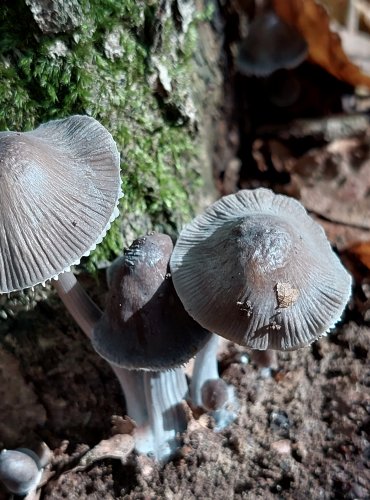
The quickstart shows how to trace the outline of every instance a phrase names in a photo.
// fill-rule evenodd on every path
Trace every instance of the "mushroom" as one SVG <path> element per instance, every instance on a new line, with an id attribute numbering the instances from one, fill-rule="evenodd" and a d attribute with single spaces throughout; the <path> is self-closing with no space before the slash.
<path id="1" fill-rule="evenodd" d="M 259 350 L 252 350 L 250 353 L 250 358 L 252 362 L 256 365 L 259 370 L 259 374 L 261 378 L 267 378 L 271 377 L 274 372 L 278 370 L 278 365 L 277 352 L 273 350 L 268 349 L 263 351 Z"/>
<path id="2" fill-rule="evenodd" d="M 266 77 L 278 70 L 283 69 L 290 69 L 294 68 L 303 62 L 307 55 L 307 43 L 298 32 L 279 17 L 271 7 L 264 6 L 249 25 L 248 34 L 239 44 L 236 65 L 240 73 L 249 76 Z"/>
<path id="3" fill-rule="evenodd" d="M 172 255 L 170 265 L 174 286 L 188 313 L 202 326 L 230 340 L 254 349 L 292 350 L 308 345 L 331 329 L 340 318 L 351 292 L 351 277 L 332 250 L 321 226 L 314 221 L 298 201 L 283 195 L 277 195 L 265 188 L 253 190 L 243 190 L 220 199 L 184 228 L 181 232 Z"/>
<path id="4" fill-rule="evenodd" d="M 210 336 L 209 332 L 200 327 L 185 311 L 174 289 L 168 270 L 169 261 L 173 246 L 170 236 L 154 233 L 136 240 L 123 256 L 114 262 L 107 276 L 110 287 L 105 311 L 93 330 L 92 342 L 96 351 L 114 367 L 126 398 L 127 414 L 136 422 L 135 439 L 137 451 L 151 455 L 156 459 L 162 462 L 170 458 L 178 447 L 178 434 L 185 430 L 187 422 L 186 415 L 182 402 L 188 390 L 184 371 L 180 367 L 192 357 L 206 343 Z"/>
<path id="5" fill-rule="evenodd" d="M 0 454 L 0 479 L 10 492 L 17 495 L 26 495 L 37 488 L 42 476 L 43 470 L 39 457 L 31 450 L 24 448 L 20 448 L 15 450 L 2 450 Z"/>
<path id="6" fill-rule="evenodd" d="M 65 119 L 48 122 L 29 132 L 0 132 L 0 208 L 1 212 L 0 229 L 0 293 L 6 293 L 27 288 L 54 278 L 57 291 L 71 313 L 86 333 L 90 336 L 92 326 L 100 316 L 100 312 L 90 300 L 69 270 L 70 266 L 79 263 L 81 257 L 89 254 L 103 239 L 112 221 L 118 214 L 118 201 L 122 195 L 120 184 L 119 154 L 112 136 L 101 124 L 91 117 L 75 115 Z"/>
<path id="7" fill-rule="evenodd" d="M 194 366 L 189 390 L 191 403 L 196 406 L 204 408 L 215 421 L 215 430 L 218 431 L 223 429 L 233 422 L 237 416 L 239 405 L 235 395 L 234 387 L 229 385 L 219 377 L 217 358 L 217 353 L 219 342 L 219 337 L 213 334 L 205 345 L 198 353 L 195 358 Z"/>

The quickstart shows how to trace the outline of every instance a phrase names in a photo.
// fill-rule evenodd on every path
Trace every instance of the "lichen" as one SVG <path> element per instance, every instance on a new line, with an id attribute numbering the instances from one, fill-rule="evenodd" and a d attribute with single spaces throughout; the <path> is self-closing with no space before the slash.
<path id="1" fill-rule="evenodd" d="M 110 130 L 121 152 L 123 190 L 125 195 L 120 204 L 121 219 L 113 225 L 106 238 L 88 260 L 87 265 L 91 270 L 101 260 L 110 260 L 143 231 L 155 229 L 175 234 L 180 226 L 193 215 L 193 209 L 200 177 L 194 165 L 197 153 L 196 112 L 192 103 L 191 88 L 192 56 L 196 41 L 195 25 L 198 20 L 191 2 L 183 1 L 185 11 L 178 8 L 181 3 L 175 1 L 111 0 L 71 0 L 66 4 L 69 10 L 63 13 L 63 2 L 55 0 L 47 4 L 58 10 L 58 16 L 52 16 L 44 22 L 42 16 L 43 0 L 4 0 L 0 15 L 0 130 L 29 130 L 46 121 L 78 113 L 92 115 Z M 163 64 L 170 80 L 170 89 L 162 89 L 157 62 Z M 58 27 L 58 18 L 62 25 Z"/>

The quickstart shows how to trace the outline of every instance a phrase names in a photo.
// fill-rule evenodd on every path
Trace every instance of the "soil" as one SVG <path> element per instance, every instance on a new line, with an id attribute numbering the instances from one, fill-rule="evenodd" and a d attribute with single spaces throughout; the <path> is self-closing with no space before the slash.
<path id="1" fill-rule="evenodd" d="M 225 430 L 217 433 L 212 429 L 212 421 L 201 416 L 190 421 L 177 456 L 169 463 L 162 467 L 149 458 L 130 453 L 125 464 L 113 459 L 98 460 L 82 470 L 74 469 L 83 455 L 102 440 L 110 437 L 112 416 L 126 413 L 119 385 L 108 365 L 96 355 L 83 335 L 73 323 L 55 296 L 31 310 L 1 324 L 0 379 L 2 416 L 0 429 L 1 447 L 34 446 L 42 440 L 53 450 L 49 469 L 53 473 L 42 489 L 41 499 L 115 499 L 126 498 L 139 499 L 272 498 L 369 499 L 370 475 L 370 356 L 369 327 L 345 320 L 328 337 L 324 337 L 309 348 L 278 354 L 278 367 L 270 375 L 253 364 L 248 353 L 242 347 L 227 343 L 220 356 L 220 371 L 224 380 L 235 386 L 240 404 L 240 413 L 236 421 Z M 9 498 L 1 489 L 0 498 Z"/>
<path id="2" fill-rule="evenodd" d="M 75 499 L 248 499 L 370 499 L 370 377 L 369 268 L 347 251 L 354 239 L 369 241 L 369 224 L 351 223 L 343 212 L 343 207 L 351 207 L 351 217 L 356 217 L 353 200 L 367 199 L 370 188 L 365 186 L 369 167 L 368 124 L 356 124 L 349 132 L 348 123 L 341 118 L 335 137 L 329 136 L 323 122 L 313 134 L 310 123 L 290 124 L 297 119 L 316 119 L 343 111 L 342 97 L 354 91 L 316 66 L 306 63 L 295 70 L 294 77 L 302 90 L 296 101 L 282 108 L 268 98 L 269 87 L 258 80 L 239 75 L 232 66 L 233 53 L 230 48 L 238 39 L 236 2 L 220 2 L 225 7 L 218 12 L 225 29 L 225 102 L 218 125 L 214 176 L 221 195 L 260 185 L 300 198 L 307 206 L 317 192 L 326 209 L 320 212 L 318 203 L 312 203 L 312 214 L 323 224 L 342 259 L 354 275 L 354 294 L 342 320 L 329 334 L 303 350 L 278 353 L 276 370 L 258 368 L 245 348 L 226 342 L 219 358 L 220 374 L 225 381 L 234 386 L 240 405 L 239 418 L 224 431 L 215 432 L 211 418 L 189 412 L 188 430 L 180 438 L 178 455 L 163 466 L 130 450 L 121 460 L 111 458 L 95 459 L 88 465 L 80 462 L 85 453 L 112 436 L 112 416 L 125 416 L 125 404 L 120 387 L 108 364 L 98 356 L 52 292 L 32 310 L 18 313 L 15 317 L 0 322 L 0 448 L 29 447 L 35 449 L 44 441 L 50 449 L 50 461 L 40 495 L 42 500 Z M 83 274 L 79 278 L 96 302 L 103 306 L 106 291 L 103 272 L 95 280 Z M 0 500 L 11 498 L 0 486 Z M 360 172 L 364 172 L 361 182 L 354 182 Z M 336 196 L 341 196 L 339 206 L 335 204 Z"/>

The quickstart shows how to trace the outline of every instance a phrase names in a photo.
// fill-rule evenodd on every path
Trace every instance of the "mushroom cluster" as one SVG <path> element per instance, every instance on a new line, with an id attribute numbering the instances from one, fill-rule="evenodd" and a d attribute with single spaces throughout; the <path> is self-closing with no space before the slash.
<path id="1" fill-rule="evenodd" d="M 298 201 L 283 195 L 277 195 L 265 188 L 254 190 L 243 190 L 218 200 L 183 229 L 173 252 L 170 265 L 174 286 L 187 311 L 200 325 L 224 337 L 253 349 L 291 350 L 308 345 L 329 330 L 340 318 L 351 292 L 351 278 L 332 249 L 321 226 L 314 221 Z"/>
<path id="2" fill-rule="evenodd" d="M 222 198 L 184 228 L 174 248 L 171 239 L 163 234 L 154 233 L 138 239 L 108 269 L 109 292 L 104 313 L 92 302 L 69 269 L 100 242 L 118 213 L 117 205 L 121 195 L 119 155 L 113 139 L 107 130 L 94 119 L 84 116 L 74 116 L 42 125 L 32 132 L 0 132 L 0 206 L 2 214 L 0 222 L 0 292 L 9 292 L 34 286 L 52 278 L 60 297 L 99 355 L 108 361 L 119 380 L 125 395 L 128 415 L 135 421 L 136 450 L 153 456 L 162 462 L 172 457 L 178 446 L 178 435 L 185 430 L 188 419 L 182 401 L 189 396 L 195 406 L 201 406 L 214 417 L 217 429 L 222 429 L 236 418 L 238 406 L 233 389 L 219 378 L 217 366 L 217 334 L 255 349 L 294 349 L 309 344 L 330 329 L 340 317 L 350 295 L 351 279 L 332 250 L 321 227 L 310 218 L 299 202 L 264 189 L 247 190 Z M 40 466 L 17 452 L 2 451 L 0 463 L 0 477 L 16 493 L 35 485 L 39 479 Z M 9 466 L 17 462 L 29 463 L 32 478 L 22 480 L 26 486 L 13 486 L 14 469 Z M 181 366 L 197 354 L 188 396 L 188 384 Z"/>
<path id="3" fill-rule="evenodd" d="M 30 132 L 0 132 L 0 205 L 2 213 L 0 224 L 0 291 L 4 293 L 27 288 L 51 279 L 61 299 L 79 326 L 92 341 L 97 352 L 108 361 L 119 380 L 124 391 L 128 413 L 135 421 L 136 449 L 163 461 L 172 456 L 178 446 L 178 434 L 185 430 L 187 421 L 182 401 L 188 394 L 188 384 L 181 366 L 200 350 L 210 337 L 210 333 L 198 325 L 185 311 L 177 296 L 168 273 L 169 260 L 174 245 L 167 235 L 153 234 L 138 240 L 111 267 L 109 272 L 110 290 L 106 311 L 102 312 L 89 297 L 69 269 L 100 243 L 118 212 L 117 204 L 121 196 L 119 154 L 111 134 L 94 119 L 86 116 L 73 116 L 65 119 L 49 122 Z"/>

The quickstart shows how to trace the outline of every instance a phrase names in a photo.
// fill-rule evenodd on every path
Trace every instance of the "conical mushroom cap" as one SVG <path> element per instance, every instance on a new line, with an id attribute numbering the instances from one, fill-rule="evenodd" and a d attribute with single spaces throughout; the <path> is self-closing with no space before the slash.
<path id="1" fill-rule="evenodd" d="M 242 74 L 262 77 L 267 76 L 280 69 L 291 69 L 297 66 L 303 62 L 307 55 L 307 45 L 305 41 L 299 33 L 287 24 L 272 10 L 269 10 L 256 16 L 250 25 L 248 34 L 245 39 L 241 41 L 236 63 L 239 70 Z"/>
<path id="2" fill-rule="evenodd" d="M 262 188 L 255 190 L 244 190 L 220 199 L 183 229 L 177 242 L 171 258 L 171 269 L 174 286 L 188 313 L 202 326 L 233 341 L 254 349 L 267 349 L 290 350 L 307 345 L 322 335 L 338 321 L 349 298 L 351 289 L 351 278 L 332 250 L 322 228 L 310 218 L 301 204 L 293 199 Z"/>
<path id="3" fill-rule="evenodd" d="M 169 261 L 173 246 L 171 239 L 165 234 L 154 233 L 135 241 L 125 253 L 124 257 L 118 260 L 109 278 L 111 285 L 107 300 L 106 310 L 94 329 L 92 341 L 95 350 L 110 363 L 129 369 L 148 370 L 158 370 L 174 368 L 183 364 L 196 354 L 209 339 L 210 334 L 196 323 L 185 311 L 174 289 L 168 270 Z"/>
<path id="4" fill-rule="evenodd" d="M 119 154 L 111 134 L 94 119 L 86 116 L 73 116 L 68 118 L 49 122 L 30 132 L 0 132 L 0 293 L 9 292 L 30 287 L 56 276 L 73 264 L 78 263 L 81 257 L 88 254 L 103 238 L 112 221 L 118 213 L 117 206 L 121 192 L 120 185 Z"/>

